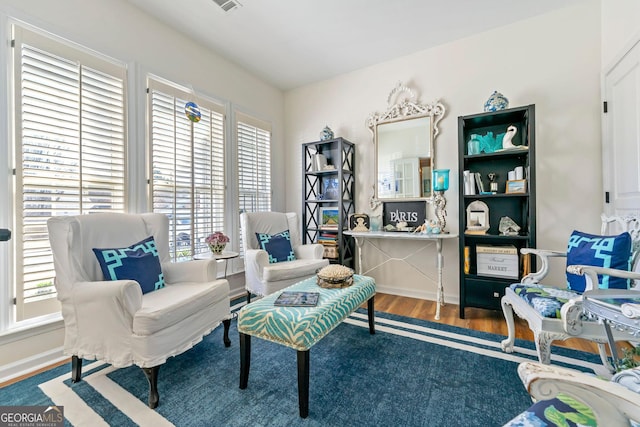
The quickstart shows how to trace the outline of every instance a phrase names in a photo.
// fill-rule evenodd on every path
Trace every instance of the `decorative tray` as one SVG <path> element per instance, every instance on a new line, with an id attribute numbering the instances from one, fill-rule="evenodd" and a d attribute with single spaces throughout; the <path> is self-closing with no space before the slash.
<path id="1" fill-rule="evenodd" d="M 353 284 L 353 277 L 354 271 L 348 267 L 337 264 L 331 264 L 317 271 L 317 285 L 323 288 L 342 288 L 350 286 Z"/>

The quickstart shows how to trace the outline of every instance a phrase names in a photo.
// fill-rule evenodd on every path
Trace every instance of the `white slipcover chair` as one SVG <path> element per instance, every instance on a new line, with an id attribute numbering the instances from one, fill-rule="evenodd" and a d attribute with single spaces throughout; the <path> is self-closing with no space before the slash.
<path id="1" fill-rule="evenodd" d="M 300 227 L 297 214 L 292 212 L 285 213 L 275 212 L 253 212 L 251 213 L 242 213 L 240 217 L 241 221 L 242 239 L 245 251 L 244 257 L 245 265 L 245 287 L 247 291 L 247 298 L 249 303 L 252 295 L 265 296 L 316 274 L 317 270 L 329 264 L 329 259 L 323 259 L 324 247 L 320 244 L 301 244 Z M 275 234 L 289 230 L 291 243 L 296 259 L 292 261 L 269 263 L 269 257 L 266 251 L 261 249 L 255 233 Z"/>
<path id="2" fill-rule="evenodd" d="M 120 368 L 134 364 L 142 368 L 150 384 L 149 405 L 152 409 L 158 405 L 157 378 L 159 366 L 169 358 L 190 349 L 222 322 L 224 326 L 224 345 L 229 346 L 228 330 L 230 322 L 229 283 L 224 279 L 216 279 L 216 260 L 199 260 L 177 263 L 170 262 L 169 249 L 169 220 L 165 215 L 153 213 L 138 214 L 98 213 L 86 215 L 53 217 L 47 223 L 56 275 L 55 284 L 65 326 L 64 353 L 72 357 L 72 382 L 80 381 L 82 359 L 101 360 Z M 136 281 L 129 280 L 106 281 L 92 248 L 125 248 L 150 236 L 154 237 L 165 281 L 163 288 L 144 294 Z"/>

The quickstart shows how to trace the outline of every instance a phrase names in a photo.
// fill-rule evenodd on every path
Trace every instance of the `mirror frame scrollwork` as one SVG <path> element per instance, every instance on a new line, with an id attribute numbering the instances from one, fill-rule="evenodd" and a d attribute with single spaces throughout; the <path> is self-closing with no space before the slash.
<path id="1" fill-rule="evenodd" d="M 416 92 L 399 81 L 389 94 L 387 101 L 387 110 L 381 113 L 374 113 L 367 119 L 366 124 L 372 134 L 375 152 L 373 193 L 371 197 L 370 204 L 372 209 L 379 207 L 383 200 L 395 201 L 406 200 L 424 200 L 432 203 L 435 194 L 431 191 L 429 197 L 423 197 L 400 199 L 396 198 L 390 199 L 380 199 L 378 196 L 377 182 L 378 178 L 378 135 L 377 130 L 379 125 L 424 117 L 429 117 L 431 120 L 431 128 L 429 144 L 429 153 L 431 160 L 431 166 L 432 170 L 436 168 L 436 162 L 435 139 L 439 133 L 438 123 L 444 116 L 446 111 L 445 107 L 439 99 L 430 104 L 422 104 L 418 102 Z"/>

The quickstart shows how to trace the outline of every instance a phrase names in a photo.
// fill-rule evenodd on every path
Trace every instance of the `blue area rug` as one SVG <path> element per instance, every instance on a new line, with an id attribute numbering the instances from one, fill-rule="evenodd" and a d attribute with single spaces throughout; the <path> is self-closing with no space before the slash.
<path id="1" fill-rule="evenodd" d="M 516 341 L 516 352 L 507 355 L 500 350 L 501 336 L 376 312 L 376 335 L 368 333 L 366 311 L 360 309 L 310 350 L 310 406 L 308 419 L 298 418 L 296 352 L 283 346 L 253 338 L 250 376 L 247 390 L 239 390 L 239 345 L 234 320 L 231 329 L 232 347 L 225 348 L 222 341 L 222 328 L 218 328 L 193 349 L 171 359 L 159 369 L 160 406 L 154 411 L 147 408 L 148 384 L 140 368 L 114 369 L 100 362 L 85 362 L 82 382 L 70 383 L 70 366 L 61 366 L 0 390 L 0 405 L 36 405 L 63 404 L 68 425 L 91 426 L 100 425 L 127 426 L 131 425 L 224 426 L 500 426 L 528 407 L 531 401 L 515 372 L 519 362 L 536 359 L 533 343 Z M 552 363 L 588 371 L 600 365 L 597 355 L 554 347 Z"/>

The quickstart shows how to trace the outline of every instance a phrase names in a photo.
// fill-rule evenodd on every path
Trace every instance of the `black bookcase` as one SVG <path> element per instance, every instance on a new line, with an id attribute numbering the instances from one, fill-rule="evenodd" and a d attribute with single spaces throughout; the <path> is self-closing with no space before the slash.
<path id="1" fill-rule="evenodd" d="M 302 211 L 303 243 L 322 243 L 325 247 L 325 257 L 329 259 L 331 263 L 338 263 L 352 268 L 354 264 L 355 243 L 352 238 L 343 234 L 344 230 L 348 229 L 348 221 L 349 215 L 355 212 L 355 145 L 341 137 L 328 140 L 304 143 L 302 151 L 303 178 Z M 323 224 L 322 213 L 336 211 L 336 219 L 329 224 Z M 323 168 L 323 163 L 318 161 L 318 155 L 326 161 L 327 167 Z"/>
<path id="2" fill-rule="evenodd" d="M 460 318 L 465 318 L 465 307 L 473 307 L 500 310 L 500 301 L 505 292 L 505 288 L 522 278 L 523 274 L 535 270 L 535 261 L 533 257 L 525 259 L 520 253 L 520 249 L 526 247 L 536 247 L 536 187 L 535 164 L 535 105 L 530 105 L 498 111 L 458 117 L 459 161 L 459 224 L 460 236 L 459 240 L 460 276 Z M 478 245 L 515 247 L 517 251 L 517 278 L 495 277 L 487 277 L 485 270 L 479 275 L 477 249 Z M 503 134 L 511 124 L 516 127 L 517 132 L 512 141 L 517 148 L 505 150 L 500 149 L 489 153 L 469 154 L 468 144 L 473 135 L 486 136 L 490 131 L 495 136 Z M 471 234 L 468 230 L 467 208 L 475 201 L 482 201 L 488 208 L 489 229 L 484 234 Z M 465 171 L 479 174 L 484 184 L 485 194 L 480 194 L 476 183 L 475 195 L 465 194 Z M 526 184 L 524 192 L 520 192 L 517 186 L 512 185 L 507 192 L 508 173 L 518 167 L 522 167 Z M 516 235 L 502 235 L 499 230 L 500 219 L 506 216 L 513 219 L 520 228 Z M 497 190 L 492 195 L 488 176 L 489 172 L 497 174 Z M 465 248 L 468 248 L 468 271 L 465 273 Z"/>

